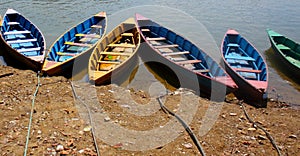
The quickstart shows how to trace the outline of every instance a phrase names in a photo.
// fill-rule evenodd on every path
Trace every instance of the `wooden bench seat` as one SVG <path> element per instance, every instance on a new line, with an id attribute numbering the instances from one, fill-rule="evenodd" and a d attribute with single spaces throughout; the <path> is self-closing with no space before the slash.
<path id="1" fill-rule="evenodd" d="M 239 47 L 239 45 L 234 43 L 230 43 L 226 45 L 229 47 Z"/>
<path id="2" fill-rule="evenodd" d="M 164 48 L 174 48 L 180 46 L 176 44 L 171 44 L 173 45 L 158 45 L 153 47 L 159 49 Z"/>
<path id="3" fill-rule="evenodd" d="M 135 48 L 136 46 L 132 44 L 127 44 L 121 43 L 123 44 L 110 44 L 107 46 L 112 47 L 118 47 L 131 48 Z"/>
<path id="4" fill-rule="evenodd" d="M 102 28 L 102 26 L 100 25 L 92 25 L 91 28 Z"/>
<path id="5" fill-rule="evenodd" d="M 242 60 L 250 61 L 254 61 L 256 60 L 251 57 L 245 56 L 240 56 L 230 55 L 226 55 L 225 58 L 228 59 Z"/>
<path id="6" fill-rule="evenodd" d="M 244 68 L 233 68 L 233 70 L 235 70 L 237 72 L 243 72 L 256 73 L 261 73 L 261 70 L 257 70 Z"/>
<path id="7" fill-rule="evenodd" d="M 89 44 L 80 43 L 70 42 L 66 42 L 63 44 L 75 46 L 86 47 L 90 47 L 93 45 Z"/>
<path id="8" fill-rule="evenodd" d="M 42 48 L 40 47 L 36 47 L 34 48 L 20 49 L 17 50 L 17 51 L 22 53 L 23 52 L 37 51 L 38 51 Z"/>
<path id="9" fill-rule="evenodd" d="M 162 40 L 166 40 L 166 38 L 165 37 L 161 37 L 151 38 L 147 37 L 146 40 L 151 41 L 157 41 Z"/>
<path id="10" fill-rule="evenodd" d="M 201 62 L 203 61 L 199 60 L 187 60 L 185 61 L 180 61 L 174 63 L 181 65 L 188 64 L 202 63 Z"/>
<path id="11" fill-rule="evenodd" d="M 21 23 L 17 22 L 9 22 L 6 24 L 11 25 L 19 25 Z"/>
<path id="12" fill-rule="evenodd" d="M 131 33 L 122 33 L 121 36 L 133 37 L 134 35 Z"/>
<path id="13" fill-rule="evenodd" d="M 78 54 L 73 53 L 63 52 L 57 52 L 57 55 L 64 56 L 76 56 Z"/>
<path id="14" fill-rule="evenodd" d="M 142 32 L 150 32 L 150 29 L 141 29 Z"/>
<path id="15" fill-rule="evenodd" d="M 93 38 L 100 38 L 100 35 L 94 34 L 77 34 L 74 36 L 80 37 Z"/>
<path id="16" fill-rule="evenodd" d="M 122 62 L 114 61 L 96 61 L 99 63 L 113 64 L 120 64 Z"/>
<path id="17" fill-rule="evenodd" d="M 131 53 L 127 53 L 115 52 L 102 52 L 99 54 L 109 55 L 113 55 L 124 56 L 128 56 L 133 55 Z"/>
<path id="18" fill-rule="evenodd" d="M 4 33 L 4 35 L 12 35 L 23 34 L 27 34 L 32 33 L 30 31 L 26 30 L 22 31 L 9 31 Z"/>
<path id="19" fill-rule="evenodd" d="M 193 71 L 193 72 L 204 73 L 210 72 L 210 70 L 208 69 L 196 69 L 194 70 Z"/>
<path id="20" fill-rule="evenodd" d="M 22 43 L 31 42 L 35 42 L 38 40 L 35 38 L 31 39 L 19 40 L 12 40 L 6 42 L 9 44 Z"/>
<path id="21" fill-rule="evenodd" d="M 183 51 L 181 52 L 171 52 L 161 54 L 164 56 L 180 55 L 185 54 L 189 54 L 189 51 Z"/>
<path id="22" fill-rule="evenodd" d="M 292 50 L 290 48 L 282 44 L 278 44 L 277 46 L 279 49 L 288 50 Z"/>

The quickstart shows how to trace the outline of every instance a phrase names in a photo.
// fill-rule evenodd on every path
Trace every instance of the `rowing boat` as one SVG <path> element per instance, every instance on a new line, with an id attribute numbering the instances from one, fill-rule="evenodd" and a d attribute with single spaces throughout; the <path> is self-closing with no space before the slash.
<path id="1" fill-rule="evenodd" d="M 272 48 L 275 50 L 275 55 L 280 59 L 283 64 L 284 62 L 285 69 L 290 72 L 293 77 L 300 78 L 300 44 L 274 31 L 270 29 L 267 29 L 268 36 L 271 43 Z"/>
<path id="2" fill-rule="evenodd" d="M 230 93 L 236 89 L 236 85 L 229 75 L 225 71 L 223 68 L 208 55 L 194 44 L 180 35 L 167 28 L 162 26 L 150 19 L 136 13 L 136 19 L 139 31 L 145 42 L 145 44 L 141 44 L 141 54 L 142 60 L 148 64 L 159 64 L 159 69 L 167 75 L 173 73 L 175 79 L 180 83 L 180 87 L 192 89 L 198 94 L 208 97 L 214 96 L 222 100 L 226 94 Z M 169 82 L 173 80 L 165 80 Z"/>
<path id="3" fill-rule="evenodd" d="M 46 44 L 45 39 L 43 35 L 36 25 L 35 25 L 29 20 L 17 11 L 13 9 L 7 9 L 7 10 L 1 22 L 0 21 L 1 35 L 0 33 L 1 38 L 0 40 L 2 49 L 1 50 L 7 63 L 10 65 L 19 67 L 25 69 L 30 69 L 36 71 L 40 71 L 45 57 L 45 52 Z"/>
<path id="4" fill-rule="evenodd" d="M 222 53 L 222 59 L 224 63 L 226 70 L 236 83 L 239 88 L 236 94 L 237 97 L 246 101 L 255 106 L 260 107 L 265 107 L 266 105 L 267 96 L 268 78 L 268 74 L 267 63 L 256 48 L 235 30 L 229 29 L 226 33 L 223 39 L 221 47 Z"/>
<path id="5" fill-rule="evenodd" d="M 122 79 L 125 80 L 129 76 L 130 72 L 137 64 L 137 52 L 140 42 L 140 37 L 136 27 L 135 22 L 133 18 L 129 18 L 117 26 L 100 41 L 92 53 L 89 60 L 88 71 L 89 78 L 90 82 L 96 85 L 111 83 L 113 79 L 118 80 Z"/>
<path id="6" fill-rule="evenodd" d="M 106 14 L 105 12 L 99 12 L 68 30 L 64 33 L 51 45 L 50 50 L 48 54 L 42 69 L 43 73 L 49 76 L 60 75 L 64 76 L 70 74 L 73 70 L 74 62 L 78 63 L 81 67 L 75 67 L 84 69 L 87 65 L 88 59 L 91 53 L 95 47 L 97 43 L 102 37 L 105 33 L 107 23 Z"/>

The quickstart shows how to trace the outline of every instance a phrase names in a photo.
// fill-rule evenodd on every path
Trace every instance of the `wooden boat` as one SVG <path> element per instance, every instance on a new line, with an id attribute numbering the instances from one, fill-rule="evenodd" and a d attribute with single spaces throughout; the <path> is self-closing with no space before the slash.
<path id="1" fill-rule="evenodd" d="M 226 33 L 223 39 L 221 47 L 222 53 L 222 57 L 226 70 L 236 83 L 239 88 L 236 94 L 238 98 L 245 100 L 258 107 L 265 107 L 266 105 L 267 96 L 268 78 L 268 74 L 267 63 L 256 48 L 243 37 L 235 30 L 229 29 Z"/>
<path id="2" fill-rule="evenodd" d="M 71 73 L 73 69 L 74 62 L 80 62 L 80 68 L 86 68 L 89 56 L 95 47 L 97 43 L 102 37 L 105 33 L 106 29 L 107 21 L 105 12 L 100 12 L 85 20 L 77 25 L 73 27 L 68 30 L 63 34 L 51 45 L 50 50 L 44 63 L 42 71 L 48 76 L 61 75 L 65 75 Z"/>
<path id="3" fill-rule="evenodd" d="M 289 71 L 293 77 L 300 79 L 300 44 L 270 29 L 267 29 L 268 36 L 270 41 L 271 45 L 275 52 L 275 55 L 283 62 L 285 67 L 286 67 L 287 71 Z"/>
<path id="4" fill-rule="evenodd" d="M 2 47 L 1 51 L 4 56 L 7 63 L 12 65 L 16 65 L 19 67 L 26 69 L 30 69 L 36 71 L 40 71 L 45 57 L 45 53 L 46 45 L 45 39 L 41 31 L 30 21 L 21 14 L 13 9 L 8 9 L 3 17 L 2 21 L 0 22 L 1 32 L 1 47 Z"/>
<path id="5" fill-rule="evenodd" d="M 224 100 L 224 96 L 236 89 L 236 85 L 229 75 L 225 71 L 223 68 L 208 55 L 194 44 L 180 35 L 178 34 L 139 14 L 136 14 L 136 19 L 139 31 L 145 42 L 145 44 L 141 44 L 141 56 L 144 62 L 158 64 L 160 70 L 166 74 L 164 75 L 175 73 L 176 81 L 180 82 L 180 87 L 192 89 L 198 94 L 210 97 L 215 96 L 213 100 L 218 100 L 216 97 L 220 100 Z M 165 80 L 169 82 L 173 80 Z"/>
<path id="6" fill-rule="evenodd" d="M 116 27 L 109 33 L 99 42 L 91 55 L 89 60 L 88 71 L 89 78 L 91 83 L 98 85 L 109 83 L 111 83 L 113 78 L 120 79 L 126 79 L 134 68 L 137 64 L 137 52 L 140 42 L 140 37 L 136 27 L 135 22 L 133 18 L 130 18 L 125 21 L 121 23 Z"/>

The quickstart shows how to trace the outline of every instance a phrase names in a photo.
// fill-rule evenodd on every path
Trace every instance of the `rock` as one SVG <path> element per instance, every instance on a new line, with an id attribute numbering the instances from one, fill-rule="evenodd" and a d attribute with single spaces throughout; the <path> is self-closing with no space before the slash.
<path id="1" fill-rule="evenodd" d="M 0 104 L 4 104 L 4 100 L 0 100 Z"/>
<path id="2" fill-rule="evenodd" d="M 289 135 L 289 137 L 287 138 L 297 139 L 297 136 L 295 135 Z"/>
<path id="3" fill-rule="evenodd" d="M 90 126 L 86 126 L 84 129 L 85 132 L 91 131 L 92 127 Z"/>
<path id="4" fill-rule="evenodd" d="M 57 153 L 59 151 L 65 150 L 64 149 L 63 145 L 59 144 L 60 145 L 57 145 L 56 149 Z"/>
<path id="5" fill-rule="evenodd" d="M 110 121 L 111 120 L 110 117 L 105 117 L 104 120 L 106 122 Z"/>
<path id="6" fill-rule="evenodd" d="M 185 143 L 183 144 L 182 144 L 185 148 L 190 149 L 194 146 L 190 143 Z"/>
<path id="7" fill-rule="evenodd" d="M 237 113 L 231 113 L 228 115 L 233 116 L 237 116 Z"/>
<path id="8" fill-rule="evenodd" d="M 62 155 L 66 155 L 70 154 L 70 152 L 65 150 L 64 150 L 59 153 Z"/>
<path id="9" fill-rule="evenodd" d="M 256 128 L 248 128 L 248 131 L 256 131 Z"/>
<path id="10" fill-rule="evenodd" d="M 266 137 L 262 135 L 258 135 L 257 138 L 261 140 L 267 140 L 267 138 Z"/>

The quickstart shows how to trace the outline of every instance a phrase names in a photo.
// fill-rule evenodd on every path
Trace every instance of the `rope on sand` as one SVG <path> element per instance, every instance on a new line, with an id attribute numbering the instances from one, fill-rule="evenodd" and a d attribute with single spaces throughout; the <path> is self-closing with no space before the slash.
<path id="1" fill-rule="evenodd" d="M 80 98 L 77 94 L 74 88 L 74 86 L 72 82 L 73 81 L 69 81 L 71 85 L 72 90 L 74 97 L 80 101 L 86 108 L 88 112 L 89 120 L 91 126 L 91 130 L 92 134 L 95 147 L 97 154 L 97 156 L 100 156 L 100 154 L 97 143 L 96 139 L 95 134 L 93 123 L 93 120 L 92 119 L 90 110 L 86 103 L 81 99 Z"/>
<path id="2" fill-rule="evenodd" d="M 243 101 L 240 101 L 239 104 L 241 106 L 246 117 L 249 121 L 250 122 L 254 125 L 252 126 L 255 127 L 256 129 L 256 127 L 260 129 L 265 133 L 267 137 L 270 141 L 273 146 L 276 150 L 278 154 L 278 156 L 281 156 L 282 155 L 276 143 L 275 142 L 275 141 L 272 136 L 271 136 L 269 132 L 268 132 L 261 126 L 252 120 L 249 116 L 246 110 L 245 109 L 244 104 L 243 106 Z"/>
<path id="3" fill-rule="evenodd" d="M 26 142 L 24 152 L 24 156 L 28 155 L 27 154 L 28 147 L 30 135 L 30 131 L 32 122 L 32 118 L 34 111 L 35 100 L 40 86 L 41 85 L 40 82 L 40 74 L 38 71 L 37 78 L 38 80 L 36 89 L 33 95 L 32 103 L 31 108 L 30 117 L 28 127 L 28 132 L 26 138 Z"/>
<path id="4" fill-rule="evenodd" d="M 162 96 L 158 97 L 157 99 L 162 109 L 162 110 L 170 114 L 176 118 L 183 126 L 185 129 L 189 134 L 193 141 L 197 147 L 197 148 L 201 154 L 203 156 L 205 156 L 205 153 L 200 144 L 196 136 L 192 131 L 190 127 L 186 124 L 184 120 L 177 115 L 166 107 L 161 100 L 161 97 L 164 97 Z"/>

